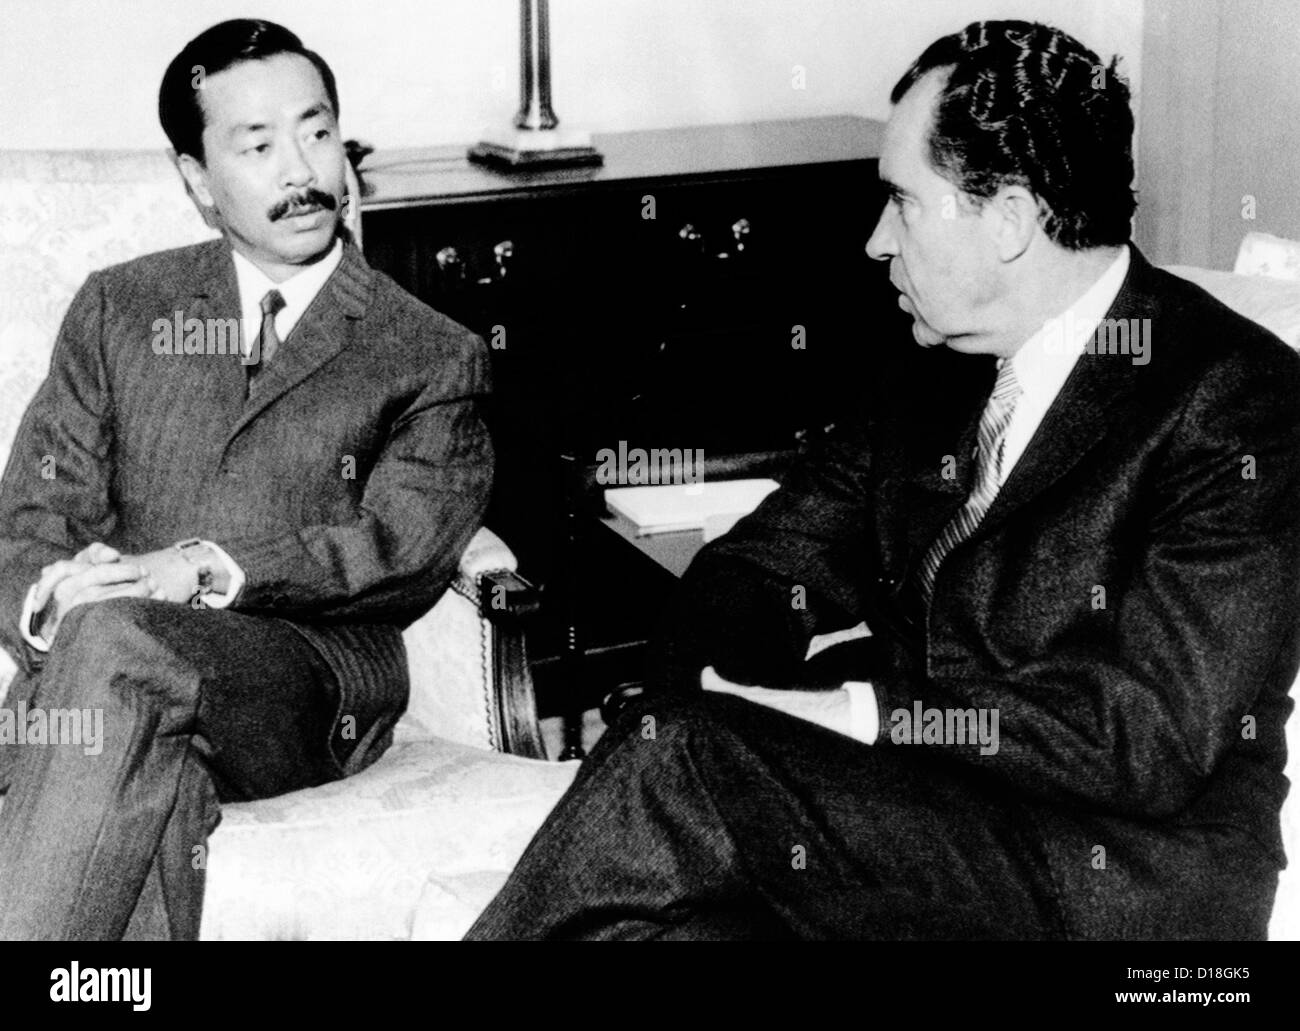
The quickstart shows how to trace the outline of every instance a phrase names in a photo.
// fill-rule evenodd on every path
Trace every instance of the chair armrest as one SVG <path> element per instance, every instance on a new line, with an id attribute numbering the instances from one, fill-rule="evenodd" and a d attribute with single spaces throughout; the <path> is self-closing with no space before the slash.
<path id="1" fill-rule="evenodd" d="M 482 573 L 479 579 L 480 614 L 491 628 L 494 699 L 501 751 L 543 760 L 546 756 L 538 716 L 535 692 L 526 652 L 525 620 L 540 609 L 540 591 L 510 568 Z"/>
<path id="2" fill-rule="evenodd" d="M 501 568 L 479 574 L 479 588 L 481 613 L 485 619 L 503 624 L 530 616 L 540 609 L 540 590 L 511 569 Z"/>
<path id="3" fill-rule="evenodd" d="M 537 608 L 537 590 L 514 573 L 516 558 L 498 536 L 485 528 L 478 531 L 463 554 L 458 575 L 438 603 L 404 633 L 411 678 L 409 705 L 397 728 L 397 740 L 440 738 L 532 758 L 545 758 L 524 634 L 525 617 Z"/>
<path id="4" fill-rule="evenodd" d="M 486 573 L 505 570 L 514 572 L 517 568 L 517 561 L 512 551 L 500 537 L 486 527 L 481 527 L 470 541 L 461 557 L 460 566 L 461 575 L 473 582 Z"/>

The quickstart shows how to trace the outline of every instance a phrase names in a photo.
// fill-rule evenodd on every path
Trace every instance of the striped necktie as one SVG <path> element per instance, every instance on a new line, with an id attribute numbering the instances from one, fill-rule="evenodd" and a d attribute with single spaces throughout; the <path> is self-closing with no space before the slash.
<path id="1" fill-rule="evenodd" d="M 938 568 L 948 553 L 971 535 L 989 510 L 998 492 L 1005 435 L 1017 401 L 1022 390 L 1016 379 L 1011 360 L 1006 358 L 1001 364 L 993 390 L 982 415 L 978 430 L 977 464 L 974 487 L 962 507 L 951 519 L 925 553 L 917 574 L 917 589 L 928 606 L 932 594 Z"/>
<path id="2" fill-rule="evenodd" d="M 257 363 L 248 365 L 248 391 L 251 392 L 259 371 L 265 368 L 278 348 L 280 342 L 275 326 L 275 316 L 287 305 L 279 290 L 271 289 L 259 303 L 263 315 L 258 339 L 259 359 Z"/>

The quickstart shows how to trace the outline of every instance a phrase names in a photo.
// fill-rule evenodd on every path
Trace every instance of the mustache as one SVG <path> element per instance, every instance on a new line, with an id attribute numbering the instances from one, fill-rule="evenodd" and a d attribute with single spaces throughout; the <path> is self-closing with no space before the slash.
<path id="1" fill-rule="evenodd" d="M 339 203 L 331 194 L 314 188 L 308 188 L 300 192 L 289 196 L 276 203 L 268 212 L 268 220 L 272 222 L 278 221 L 292 214 L 300 213 L 300 209 L 318 207 L 330 211 L 335 211 Z"/>

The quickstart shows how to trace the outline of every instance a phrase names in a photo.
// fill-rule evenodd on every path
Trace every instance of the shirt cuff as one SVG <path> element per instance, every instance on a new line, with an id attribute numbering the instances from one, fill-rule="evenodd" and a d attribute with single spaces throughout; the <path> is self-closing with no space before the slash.
<path id="1" fill-rule="evenodd" d="M 229 575 L 229 582 L 225 593 L 210 592 L 202 597 L 205 607 L 216 609 L 225 609 L 235 600 L 246 582 L 246 575 L 240 566 L 220 547 L 209 541 L 203 539 L 202 544 L 213 551 L 224 565 Z"/>
<path id="2" fill-rule="evenodd" d="M 851 737 L 866 744 L 875 744 L 879 731 L 879 709 L 877 695 L 871 682 L 847 682 L 842 686 L 849 694 L 849 732 Z"/>
<path id="3" fill-rule="evenodd" d="M 36 633 L 32 626 L 33 618 L 38 614 L 34 606 L 34 602 L 37 586 L 33 583 L 28 589 L 20 617 L 20 633 L 24 640 L 36 650 L 43 653 L 48 652 L 50 648 L 50 643 Z"/>

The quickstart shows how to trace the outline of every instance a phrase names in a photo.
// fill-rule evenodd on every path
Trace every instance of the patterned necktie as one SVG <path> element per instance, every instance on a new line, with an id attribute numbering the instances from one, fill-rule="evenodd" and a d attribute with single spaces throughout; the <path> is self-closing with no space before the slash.
<path id="1" fill-rule="evenodd" d="M 1011 360 L 1002 361 L 993 390 L 982 415 L 978 430 L 977 464 L 974 487 L 962 507 L 951 519 L 925 553 L 917 574 L 917 589 L 927 605 L 932 595 L 936 573 L 942 561 L 951 550 L 970 536 L 986 514 L 998 492 L 1005 435 L 1017 401 L 1022 389 L 1016 380 Z"/>
<path id="2" fill-rule="evenodd" d="M 259 359 L 257 363 L 248 365 L 248 388 L 250 392 L 259 371 L 265 368 L 278 348 L 280 342 L 275 326 L 275 315 L 285 307 L 286 302 L 278 290 L 272 289 L 265 295 L 260 304 L 263 317 L 258 339 Z"/>

